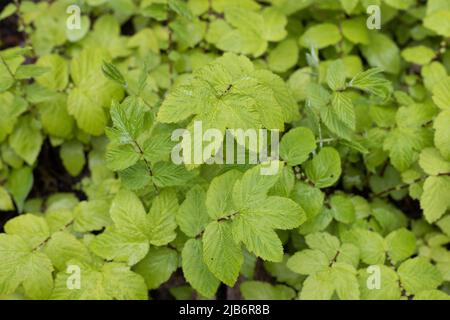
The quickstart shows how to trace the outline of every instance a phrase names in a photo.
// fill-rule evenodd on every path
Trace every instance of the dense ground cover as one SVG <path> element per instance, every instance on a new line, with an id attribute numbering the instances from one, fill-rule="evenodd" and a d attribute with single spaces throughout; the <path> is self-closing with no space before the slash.
<path id="1" fill-rule="evenodd" d="M 0 299 L 450 299 L 450 58 L 450 2 L 446 0 L 115 0 L 5 1 L 0 14 L 0 255 Z"/>

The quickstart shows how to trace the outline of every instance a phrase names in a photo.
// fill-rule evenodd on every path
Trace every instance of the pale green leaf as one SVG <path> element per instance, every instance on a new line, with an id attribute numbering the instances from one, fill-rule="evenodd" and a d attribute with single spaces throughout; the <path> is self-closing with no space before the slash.
<path id="1" fill-rule="evenodd" d="M 155 289 L 168 280 L 172 274 L 178 267 L 178 255 L 176 251 L 172 249 L 163 247 L 157 248 L 159 247 L 152 247 L 144 259 L 140 261 L 137 265 L 133 267 L 133 271 L 139 274 L 144 278 L 147 285 L 147 290 Z"/>
<path id="2" fill-rule="evenodd" d="M 234 286 L 238 276 L 243 260 L 243 254 L 240 245 L 237 245 L 233 239 L 232 231 L 230 223 L 226 222 L 211 222 L 206 228 L 203 237 L 203 258 L 210 271 L 220 280 L 229 286 Z"/>
<path id="3" fill-rule="evenodd" d="M 422 257 L 416 257 L 418 258 L 409 259 L 402 263 L 398 269 L 398 274 L 400 278 L 401 284 L 408 294 L 415 294 L 425 290 L 435 289 L 440 285 L 442 281 L 442 276 L 436 267 L 431 264 L 426 258 Z"/>
<path id="4" fill-rule="evenodd" d="M 186 279 L 192 286 L 196 290 L 206 297 L 212 297 L 218 289 L 220 282 L 211 272 L 203 260 L 203 248 L 201 240 L 191 239 L 186 242 L 186 243 L 182 251 L 182 265 L 183 273 Z"/>

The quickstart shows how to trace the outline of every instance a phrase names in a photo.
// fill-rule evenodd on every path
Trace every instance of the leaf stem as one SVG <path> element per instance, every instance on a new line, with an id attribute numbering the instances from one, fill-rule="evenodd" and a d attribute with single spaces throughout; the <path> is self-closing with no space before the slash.
<path id="1" fill-rule="evenodd" d="M 392 192 L 397 191 L 399 191 L 408 187 L 413 184 L 418 183 L 424 180 L 430 176 L 423 176 L 414 180 L 411 183 L 407 183 L 395 186 L 382 191 L 374 194 L 373 197 L 381 197 L 387 195 Z M 450 176 L 450 172 L 446 173 L 441 173 L 435 176 Z"/>
<path id="2" fill-rule="evenodd" d="M 144 152 L 142 148 L 136 140 L 133 140 L 134 145 L 135 145 L 138 150 L 138 152 L 143 160 L 147 169 L 148 172 L 152 180 L 153 187 L 155 188 L 157 194 L 158 192 L 159 194 L 159 189 L 156 185 L 153 180 L 153 172 L 150 164 L 145 157 Z"/>
<path id="3" fill-rule="evenodd" d="M 2 63 L 3 64 L 4 64 L 7 70 L 7 71 L 13 80 L 16 81 L 16 79 L 12 71 L 9 66 L 1 55 L 0 54 L 0 59 Z"/>
<path id="4" fill-rule="evenodd" d="M 36 251 L 47 244 L 50 240 L 52 237 L 56 232 L 55 232 L 40 243 L 35 247 L 32 250 L 32 252 L 34 252 Z M 60 232 L 65 230 L 69 227 L 74 223 L 74 219 L 71 220 L 61 228 L 57 231 Z"/>

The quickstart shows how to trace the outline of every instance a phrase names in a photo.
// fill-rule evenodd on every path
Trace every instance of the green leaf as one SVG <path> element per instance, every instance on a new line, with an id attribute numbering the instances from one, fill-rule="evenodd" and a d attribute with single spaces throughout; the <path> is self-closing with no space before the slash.
<path id="1" fill-rule="evenodd" d="M 394 270 L 387 266 L 383 265 L 374 265 L 374 267 L 379 268 L 379 273 L 369 273 L 370 269 L 366 269 L 366 268 L 359 270 L 358 276 L 360 284 L 361 295 L 361 299 L 366 300 L 396 300 L 400 299 L 401 295 L 401 289 L 399 285 L 399 278 L 397 274 Z M 374 285 L 371 280 L 376 278 L 379 277 L 380 283 L 379 289 L 368 285 Z M 368 278 L 371 277 L 372 279 Z"/>
<path id="2" fill-rule="evenodd" d="M 211 272 L 203 260 L 203 246 L 201 240 L 191 239 L 185 243 L 182 252 L 182 267 L 184 276 L 188 282 L 192 285 L 193 288 L 206 297 L 212 297 L 218 289 L 220 282 Z"/>
<path id="3" fill-rule="evenodd" d="M 106 293 L 118 300 L 148 300 L 148 295 L 144 279 L 139 275 L 129 270 L 129 267 L 116 263 L 107 263 L 102 267 L 103 283 Z"/>
<path id="4" fill-rule="evenodd" d="M 300 300 L 327 300 L 331 299 L 334 291 L 333 278 L 332 271 L 330 269 L 315 273 L 307 277 L 303 284 L 303 286 L 299 296 Z"/>
<path id="5" fill-rule="evenodd" d="M 0 211 L 10 211 L 14 210 L 14 205 L 10 195 L 8 192 L 4 187 L 0 186 Z"/>
<path id="6" fill-rule="evenodd" d="M 126 81 L 123 75 L 122 74 L 114 64 L 104 61 L 103 60 L 102 70 L 103 74 L 108 78 L 118 83 L 119 85 L 126 86 Z"/>
<path id="7" fill-rule="evenodd" d="M 25 200 L 30 192 L 33 185 L 34 177 L 33 179 L 32 168 L 28 167 L 24 167 L 19 169 L 13 170 L 10 175 L 7 183 L 6 188 L 10 193 L 13 197 L 17 208 L 19 212 L 22 212 Z"/>
<path id="8" fill-rule="evenodd" d="M 437 224 L 442 231 L 448 236 L 450 236 L 450 215 L 447 215 L 441 219 L 437 222 Z"/>
<path id="9" fill-rule="evenodd" d="M 361 72 L 354 76 L 352 80 L 350 81 L 349 86 L 354 87 L 374 95 L 385 99 L 389 96 L 392 90 L 392 86 L 390 82 L 382 77 L 380 74 L 383 70 L 379 68 L 373 68 L 368 70 Z"/>
<path id="10" fill-rule="evenodd" d="M 87 264 L 84 264 L 75 260 L 71 260 L 69 263 L 80 268 L 80 288 L 79 290 L 70 290 L 67 285 L 67 281 L 69 280 L 70 274 L 65 271 L 59 272 L 56 276 L 54 289 L 51 296 L 51 300 L 76 300 L 97 299 L 110 300 L 114 299 L 106 291 L 103 284 L 103 276 L 101 272 L 93 268 Z"/>
<path id="11" fill-rule="evenodd" d="M 345 66 L 342 60 L 338 59 L 329 64 L 327 71 L 327 75 L 326 76 L 328 85 L 332 90 L 336 91 L 341 90 L 345 88 Z"/>
<path id="12" fill-rule="evenodd" d="M 196 174 L 196 172 L 187 170 L 184 165 L 176 165 L 170 162 L 159 162 L 154 165 L 152 169 L 153 173 L 153 180 L 155 184 L 159 187 L 163 188 L 164 187 L 181 186 L 185 185 L 187 181 L 193 178 Z"/>
<path id="13" fill-rule="evenodd" d="M 279 43 L 269 54 L 268 59 L 268 63 L 271 70 L 279 73 L 284 72 L 295 66 L 297 64 L 299 55 L 299 49 L 297 44 L 294 39 L 288 39 Z"/>
<path id="14" fill-rule="evenodd" d="M 418 293 L 414 296 L 414 300 L 450 300 L 450 296 L 446 293 L 442 291 L 438 290 L 426 290 Z"/>
<path id="15" fill-rule="evenodd" d="M 437 175 L 445 173 L 450 173 L 450 162 L 445 160 L 441 155 L 437 149 L 433 148 L 427 148 L 423 149 L 420 155 L 419 162 L 420 167 L 429 175 Z"/>
<path id="16" fill-rule="evenodd" d="M 436 61 L 434 61 L 427 65 L 422 67 L 422 69 L 421 73 L 424 83 L 425 86 L 431 93 L 436 84 L 437 84 L 443 79 L 447 77 L 447 72 L 445 68 L 440 62 Z"/>
<path id="17" fill-rule="evenodd" d="M 262 175 L 260 169 L 261 171 L 261 166 L 255 166 L 254 168 L 247 170 L 241 179 L 237 180 L 233 188 L 232 196 L 233 202 L 237 208 L 250 208 L 264 200 L 270 188 L 272 188 L 277 181 L 280 175 Z"/>
<path id="18" fill-rule="evenodd" d="M 331 208 L 334 218 L 338 221 L 347 224 L 353 223 L 356 219 L 355 210 L 352 201 L 348 198 L 342 195 L 332 195 L 330 202 Z"/>
<path id="19" fill-rule="evenodd" d="M 400 262 L 408 258 L 413 255 L 416 250 L 416 238 L 414 234 L 410 231 L 404 228 L 392 232 L 385 238 L 386 244 L 387 252 L 391 260 L 395 263 Z"/>
<path id="20" fill-rule="evenodd" d="M 288 84 L 293 93 L 294 97 L 297 101 L 302 101 L 306 99 L 307 95 L 306 85 L 311 82 L 311 69 L 307 67 L 308 68 L 303 68 L 297 70 L 291 74 L 288 80 Z"/>
<path id="21" fill-rule="evenodd" d="M 332 185 L 339 179 L 341 172 L 341 163 L 339 154 L 334 148 L 330 147 L 325 147 L 310 161 L 306 162 L 305 166 L 305 170 L 308 178 L 314 183 L 316 187 L 321 188 L 327 187 Z"/>
<path id="22" fill-rule="evenodd" d="M 134 265 L 143 259 L 146 255 L 149 249 L 149 244 L 147 239 L 142 236 L 128 234 L 114 227 L 110 227 L 100 234 L 90 243 L 89 247 L 94 253 L 103 258 L 111 261 L 112 260 L 118 262 L 124 262 L 131 266 Z"/>
<path id="23" fill-rule="evenodd" d="M 114 225 L 99 235 L 91 242 L 90 247 L 96 254 L 106 259 L 122 262 L 126 262 L 130 265 L 134 265 L 146 255 L 149 248 L 148 238 L 149 224 L 144 208 L 140 200 L 134 193 L 127 191 L 120 191 L 113 200 L 110 210 L 110 216 Z"/>
<path id="24" fill-rule="evenodd" d="M 183 86 L 179 85 L 171 88 L 163 102 L 158 113 L 158 121 L 165 123 L 176 123 L 186 119 L 194 113 L 197 107 L 195 108 L 186 108 L 184 102 L 189 100 L 195 106 L 200 103 L 193 94 L 193 90 L 192 86 Z"/>
<path id="25" fill-rule="evenodd" d="M 140 155 L 135 149 L 133 145 L 129 144 L 128 145 L 124 145 L 116 143 L 110 143 L 107 148 L 105 156 L 107 166 L 109 169 L 117 171 L 126 169 L 132 166 L 138 162 Z M 146 166 L 146 172 L 148 170 Z"/>
<path id="26" fill-rule="evenodd" d="M 344 92 L 334 92 L 332 95 L 332 101 L 331 106 L 326 107 L 321 109 L 320 113 L 322 121 L 324 122 L 328 129 L 340 137 L 345 139 L 350 140 L 355 129 L 355 113 L 353 104 L 349 95 Z"/>
<path id="27" fill-rule="evenodd" d="M 272 41 L 279 41 L 286 37 L 287 33 L 285 28 L 288 22 L 286 16 L 281 13 L 280 11 L 273 7 L 269 7 L 264 9 L 262 13 L 263 23 L 264 24 L 263 29 L 262 35 L 265 40 Z"/>
<path id="28" fill-rule="evenodd" d="M 133 271 L 142 276 L 145 280 L 148 290 L 155 289 L 168 280 L 172 274 L 178 267 L 178 255 L 176 251 L 172 249 L 163 247 L 152 247 L 144 259 L 140 261 L 137 265 L 133 267 Z"/>
<path id="29" fill-rule="evenodd" d="M 49 257 L 56 269 L 60 271 L 67 271 L 67 263 L 71 260 L 75 259 L 85 263 L 89 263 L 93 260 L 90 252 L 86 246 L 78 239 L 73 235 L 68 232 L 64 231 L 59 231 L 52 234 L 50 239 L 48 241 L 43 250 L 45 254 Z"/>
<path id="30" fill-rule="evenodd" d="M 119 85 L 108 79 L 102 73 L 101 68 L 104 60 L 108 60 L 108 55 L 103 49 L 95 48 L 89 48 L 83 50 L 76 58 L 72 60 L 70 67 L 71 73 L 71 77 L 76 86 L 69 94 L 68 99 L 68 111 L 76 120 L 78 126 L 86 132 L 93 135 L 101 135 L 104 131 L 107 120 L 104 108 L 110 106 L 112 101 L 120 101 L 123 96 L 123 90 Z"/>
<path id="31" fill-rule="evenodd" d="M 156 246 L 160 246 L 165 245 L 175 239 L 176 235 L 175 230 L 177 226 L 175 219 L 176 214 L 179 208 L 178 201 L 176 194 L 173 190 L 163 190 L 153 201 L 149 214 L 147 216 L 148 229 L 146 233 L 149 237 L 150 243 Z"/>
<path id="32" fill-rule="evenodd" d="M 231 224 L 227 222 L 211 222 L 206 228 L 203 237 L 203 258 L 210 271 L 220 280 L 229 286 L 233 287 L 238 277 L 238 276 L 243 260 L 242 248 L 234 242 L 232 233 Z"/>
<path id="33" fill-rule="evenodd" d="M 63 164 L 66 169 L 72 176 L 76 176 L 80 174 L 84 167 L 85 163 L 85 156 L 83 146 L 80 142 L 76 141 L 71 141 L 64 143 L 61 147 L 60 152 L 60 156 L 63 162 Z"/>
<path id="34" fill-rule="evenodd" d="M 120 300 L 148 300 L 148 295 L 144 279 L 139 275 L 131 271 L 127 266 L 117 263 L 107 263 L 94 267 L 76 260 L 71 260 L 69 264 L 80 268 L 80 289 L 69 289 L 67 285 L 71 274 L 64 271 L 57 274 L 55 282 L 55 287 L 52 293 L 51 299 L 62 300 L 111 300 L 115 299 Z"/>
<path id="35" fill-rule="evenodd" d="M 14 95 L 9 92 L 0 93 L 0 111 L 2 112 L 2 116 L 0 119 L 0 141 L 4 140 L 13 130 L 19 116 L 27 109 L 27 105 L 26 101 Z"/>
<path id="36" fill-rule="evenodd" d="M 450 9 L 446 10 L 438 10 L 432 13 L 427 15 L 423 21 L 425 27 L 435 32 L 440 35 L 445 37 L 449 37 L 450 35 L 450 26 L 449 22 L 450 18 Z"/>
<path id="37" fill-rule="evenodd" d="M 434 142 L 436 146 L 444 157 L 448 160 L 450 160 L 450 129 L 448 125 L 450 118 L 450 113 L 449 109 L 442 112 L 435 118 L 433 126 L 435 130 Z"/>
<path id="38" fill-rule="evenodd" d="M 338 43 L 342 37 L 337 26 L 333 24 L 329 23 L 324 23 L 315 25 L 307 29 L 300 38 L 300 44 L 304 47 L 308 49 L 312 47 L 316 49 L 321 49 L 334 44 Z"/>
<path id="39" fill-rule="evenodd" d="M 339 239 L 325 232 L 319 232 L 315 233 L 308 234 L 305 238 L 307 245 L 312 249 L 321 251 L 325 254 L 329 262 L 333 260 L 336 257 L 340 247 L 340 243 Z"/>
<path id="40" fill-rule="evenodd" d="M 262 118 L 263 124 L 266 128 L 277 129 L 283 129 L 282 121 L 289 122 L 299 119 L 298 105 L 296 103 L 291 91 L 287 86 L 281 77 L 278 76 L 265 70 L 257 70 L 253 74 L 259 83 L 258 89 L 264 89 L 265 93 L 264 95 L 258 90 L 252 90 L 251 95 L 257 101 L 260 106 L 264 104 L 268 112 L 271 112 L 272 120 L 267 114 L 259 113 Z M 269 102 L 277 105 L 275 108 L 268 105 Z M 263 100 L 265 99 L 270 99 L 267 101 Z M 281 117 L 280 117 L 279 113 L 281 113 Z"/>
<path id="41" fill-rule="evenodd" d="M 450 91 L 449 93 L 450 87 L 450 77 L 447 77 L 438 83 L 436 85 L 433 89 L 433 100 L 440 109 L 446 110 L 450 109 Z"/>
<path id="42" fill-rule="evenodd" d="M 74 126 L 74 121 L 73 117 L 69 115 L 67 108 L 67 96 L 63 94 L 57 94 L 50 97 L 49 101 L 41 102 L 37 105 L 39 110 L 42 126 L 43 130 L 47 133 L 52 136 L 66 139 L 71 138 Z"/>
<path id="43" fill-rule="evenodd" d="M 177 223 L 180 228 L 187 236 L 191 237 L 195 237 L 201 232 L 202 232 L 210 220 L 205 203 L 206 197 L 205 191 L 199 186 L 195 186 L 195 187 L 187 192 L 185 201 L 181 204 L 177 213 L 176 217 Z"/>
<path id="44" fill-rule="evenodd" d="M 9 89 L 15 82 L 14 74 L 19 66 L 21 65 L 24 60 L 23 55 L 22 57 L 23 52 L 17 51 L 21 49 L 14 48 L 10 48 L 12 49 L 5 50 L 0 53 L 0 93 L 5 91 Z"/>
<path id="45" fill-rule="evenodd" d="M 398 48 L 396 44 L 387 36 L 381 33 L 370 33 L 369 41 L 367 45 L 363 45 L 361 49 L 363 54 L 369 63 L 373 67 L 377 67 L 382 68 L 386 72 L 393 74 L 398 74 L 400 70 L 400 53 Z"/>
<path id="46" fill-rule="evenodd" d="M 162 128 L 160 133 L 158 130 L 158 127 L 153 127 L 153 131 L 151 137 L 144 142 L 143 147 L 144 154 L 144 158 L 152 163 L 157 163 L 161 161 L 167 161 L 172 150 L 175 144 L 171 139 L 171 131 L 167 132 L 172 128 L 168 127 Z"/>
<path id="47" fill-rule="evenodd" d="M 63 58 L 58 55 L 52 54 L 40 57 L 36 64 L 36 65 L 49 68 L 50 71 L 40 76 L 36 77 L 36 82 L 41 85 L 50 89 L 55 90 L 62 91 L 67 87 L 69 79 L 69 70 L 67 61 Z"/>
<path id="48" fill-rule="evenodd" d="M 100 230 L 111 223 L 109 212 L 110 206 L 110 201 L 101 199 L 96 199 L 94 200 L 86 201 L 82 201 L 78 203 L 74 209 L 74 230 L 81 232 L 86 232 L 96 230 Z"/>
<path id="49" fill-rule="evenodd" d="M 335 288 L 336 293 L 340 300 L 359 300 L 360 296 L 359 284 L 356 275 L 356 271 L 353 266 L 343 263 L 335 263 L 332 268 L 332 272 L 333 284 Z"/>
<path id="50" fill-rule="evenodd" d="M 113 219 L 114 224 L 118 231 L 122 232 L 134 237 L 146 238 L 148 223 L 143 205 L 139 199 L 134 193 L 124 190 L 117 193 L 111 205 L 110 214 L 112 221 Z"/>
<path id="51" fill-rule="evenodd" d="M 177 14 L 182 16 L 188 19 L 193 19 L 193 15 L 191 11 L 186 3 L 180 0 L 168 0 L 168 4 L 170 9 L 176 12 Z"/>
<path id="52" fill-rule="evenodd" d="M 351 243 L 358 247 L 360 251 L 362 261 L 367 264 L 379 264 L 384 263 L 385 259 L 385 244 L 384 239 L 377 233 L 372 231 L 356 228 L 358 229 L 353 229 L 345 233 L 342 238 L 342 241 Z"/>
<path id="53" fill-rule="evenodd" d="M 294 188 L 295 182 L 295 176 L 294 172 L 292 168 L 288 166 L 284 166 L 282 170 L 281 174 L 277 183 L 273 186 L 269 192 L 269 196 L 274 196 L 289 197 L 291 193 Z"/>
<path id="54" fill-rule="evenodd" d="M 3 8 L 3 9 L 0 14 L 0 20 L 6 19 L 8 17 L 15 13 L 17 9 L 17 7 L 15 3 L 11 3 L 7 5 Z"/>
<path id="55" fill-rule="evenodd" d="M 427 146 L 427 132 L 421 128 L 420 129 L 410 128 L 396 128 L 389 133 L 384 142 L 383 149 L 389 151 L 389 156 L 394 167 L 401 172 L 407 169 L 418 159 L 420 150 Z"/>
<path id="56" fill-rule="evenodd" d="M 423 46 L 417 46 L 415 47 L 411 47 L 407 48 L 402 51 L 402 56 L 407 62 L 414 63 L 420 65 L 425 65 L 429 63 L 435 56 L 435 54 L 433 50 L 427 47 Z"/>
<path id="57" fill-rule="evenodd" d="M 76 120 L 79 127 L 88 133 L 94 135 L 100 135 L 104 132 L 104 128 L 107 122 L 105 113 L 101 105 L 96 104 L 94 99 L 88 96 L 86 91 L 78 88 L 74 88 L 70 93 L 68 99 L 68 110 L 69 114 L 73 116 Z"/>
<path id="58" fill-rule="evenodd" d="M 0 234 L 0 256 L 2 263 L 0 266 L 0 293 L 5 295 L 13 293 L 21 283 L 22 284 L 26 295 L 32 299 L 46 299 L 51 294 L 53 283 L 52 273 L 53 269 L 51 261 L 47 256 L 40 252 L 32 252 L 32 249 L 19 236 L 13 235 Z"/>
<path id="59" fill-rule="evenodd" d="M 207 192 L 206 199 L 206 205 L 209 216 L 214 219 L 219 219 L 227 216 L 232 214 L 236 212 L 237 208 L 232 201 L 232 197 L 233 187 L 237 180 L 243 176 L 241 172 L 235 170 L 231 170 L 221 175 L 216 177 L 212 180 Z"/>
<path id="60" fill-rule="evenodd" d="M 283 137 L 280 144 L 280 155 L 283 159 L 290 166 L 295 166 L 301 164 L 307 160 L 311 152 L 313 152 L 316 148 L 316 144 L 314 135 L 310 129 L 306 128 L 299 127 L 291 130 L 286 134 Z"/>
<path id="61" fill-rule="evenodd" d="M 442 197 L 443 194 L 445 194 L 450 186 L 450 177 L 442 176 L 441 177 L 435 176 L 431 176 L 426 179 L 423 188 L 423 193 L 420 200 L 421 207 L 423 210 L 426 220 L 430 223 L 434 222 L 444 215 L 444 214 L 450 207 L 450 199 L 446 197 Z"/>
<path id="62" fill-rule="evenodd" d="M 291 194 L 291 198 L 299 204 L 304 210 L 309 218 L 316 216 L 320 211 L 323 205 L 324 199 L 324 195 L 319 189 L 302 182 L 296 182 L 293 193 Z"/>
<path id="63" fill-rule="evenodd" d="M 17 235 L 21 237 L 32 249 L 37 247 L 50 237 L 50 231 L 48 226 L 44 218 L 40 217 L 30 214 L 24 214 L 10 220 L 6 223 L 4 228 L 6 233 L 13 235 Z"/>
<path id="64" fill-rule="evenodd" d="M 295 253 L 287 262 L 287 267 L 293 271 L 300 274 L 307 275 L 312 275 L 318 272 L 327 270 L 330 262 L 326 255 L 320 250 L 315 250 L 308 249 Z"/>
<path id="65" fill-rule="evenodd" d="M 268 283 L 259 281 L 247 281 L 240 284 L 240 289 L 244 299 L 249 300 L 289 300 L 293 299 L 295 295 L 295 291 L 291 288 L 283 285 L 272 285 Z"/>
<path id="66" fill-rule="evenodd" d="M 179 43 L 184 46 L 191 47 L 195 47 L 203 38 L 204 34 L 206 30 L 206 24 L 199 20 L 195 20 L 191 21 L 186 19 L 179 18 L 174 21 L 170 23 L 170 27 L 173 31 L 174 35 Z"/>
<path id="67" fill-rule="evenodd" d="M 340 0 L 341 5 L 344 9 L 347 14 L 351 14 L 353 11 L 357 6 L 359 2 L 359 0 Z"/>
<path id="68" fill-rule="evenodd" d="M 158 114 L 158 120 L 165 123 L 179 122 L 194 114 L 196 115 L 191 121 L 187 128 L 192 132 L 195 121 L 202 121 L 203 129 L 214 128 L 219 130 L 224 134 L 225 128 L 234 129 L 239 129 L 257 128 L 261 126 L 272 129 L 283 129 L 283 108 L 286 103 L 280 104 L 289 98 L 289 91 L 283 86 L 283 82 L 266 70 L 254 71 L 253 65 L 247 58 L 228 53 L 195 71 L 193 81 L 182 81 L 173 87 L 162 104 Z M 266 82 L 276 81 L 276 90 L 267 88 Z M 288 101 L 291 109 L 293 104 Z"/>
<path id="69" fill-rule="evenodd" d="M 144 17 L 147 17 L 155 19 L 158 21 L 162 21 L 167 19 L 168 10 L 167 9 L 166 5 L 163 3 L 150 3 L 150 5 L 143 7 L 142 6 L 143 6 L 145 2 L 141 2 L 141 13 Z"/>
<path id="70" fill-rule="evenodd" d="M 350 243 L 343 243 L 339 249 L 339 254 L 337 254 L 336 262 L 344 263 L 352 266 L 356 268 L 358 267 L 360 259 L 360 255 L 359 248 L 356 246 Z"/>
<path id="71" fill-rule="evenodd" d="M 421 104 L 417 104 L 413 102 L 406 103 L 411 106 L 405 107 L 400 107 L 397 112 L 396 117 L 396 121 L 399 127 L 409 127 L 413 128 L 413 127 L 417 128 L 424 125 L 432 119 L 436 112 L 435 106 L 431 103 Z"/>
<path id="72" fill-rule="evenodd" d="M 310 104 L 313 109 L 320 109 L 327 106 L 331 99 L 331 96 L 328 90 L 318 84 L 313 82 L 309 82 L 307 85 L 306 90 L 306 97 L 308 98 L 307 102 Z"/>
<path id="73" fill-rule="evenodd" d="M 384 0 L 388 5 L 400 10 L 406 10 L 408 9 L 415 4 L 415 1 L 413 0 Z"/>
<path id="74" fill-rule="evenodd" d="M 91 21 L 88 16 L 83 15 L 80 19 L 80 29 L 73 29 L 65 28 L 66 37 L 68 41 L 73 42 L 77 42 L 85 37 L 89 31 L 91 26 Z"/>
<path id="75" fill-rule="evenodd" d="M 40 123 L 30 115 L 20 117 L 15 129 L 11 135 L 9 141 L 12 148 L 16 153 L 30 165 L 32 165 L 36 160 L 40 151 L 43 142 L 43 138 L 40 129 Z"/>
<path id="76" fill-rule="evenodd" d="M 291 199 L 275 196 L 271 196 L 252 207 L 239 213 L 247 218 L 255 219 L 255 221 L 260 221 L 264 226 L 284 230 L 292 229 L 299 226 L 301 224 L 306 221 L 306 215 L 301 207 Z"/>
<path id="77" fill-rule="evenodd" d="M 408 294 L 415 294 L 425 290 L 429 290 L 436 289 L 442 282 L 442 276 L 438 270 L 424 257 L 415 257 L 417 258 L 409 259 L 402 263 L 398 269 L 398 274 L 403 287 Z"/>
<path id="78" fill-rule="evenodd" d="M 262 15 L 250 10 L 237 6 L 231 6 L 225 9 L 225 20 L 237 29 L 230 31 L 219 41 L 218 48 L 225 51 L 239 52 L 245 54 L 252 54 L 256 57 L 261 55 L 267 48 L 266 33 L 269 38 L 272 31 L 276 37 L 280 37 L 280 21 L 274 20 L 273 26 L 270 25 L 270 19 L 269 24 L 266 28 L 265 21 Z M 272 30 L 269 28 L 271 27 L 275 28 Z M 286 35 L 283 32 L 281 36 Z M 277 16 L 274 17 L 276 20 Z"/>
<path id="79" fill-rule="evenodd" d="M 147 187 L 151 182 L 151 177 L 149 173 L 148 168 L 144 161 L 140 161 L 132 166 L 121 171 L 119 171 L 119 175 L 122 185 L 126 188 L 130 190 L 137 190 Z"/>
<path id="80" fill-rule="evenodd" d="M 342 22 L 342 32 L 344 37 L 353 43 L 358 44 L 369 44 L 369 32 L 366 23 L 366 19 L 357 17 L 358 18 L 348 19 Z M 346 1 L 342 0 L 340 1 Z"/>
<path id="81" fill-rule="evenodd" d="M 264 224 L 268 219 L 264 220 L 258 219 L 258 215 L 246 214 L 240 214 L 234 219 L 232 227 L 233 227 L 233 238 L 238 243 L 243 242 L 248 250 L 264 260 L 276 262 L 282 261 L 283 255 L 283 249 L 281 241 L 276 233 L 270 225 Z"/>
<path id="82" fill-rule="evenodd" d="M 39 76 L 48 72 L 50 68 L 34 65 L 22 65 L 17 68 L 15 75 L 16 80 L 24 80 Z"/>

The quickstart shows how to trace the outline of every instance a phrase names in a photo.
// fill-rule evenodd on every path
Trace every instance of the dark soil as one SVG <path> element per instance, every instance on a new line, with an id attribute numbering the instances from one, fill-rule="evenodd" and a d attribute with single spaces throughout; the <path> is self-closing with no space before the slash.
<path id="1" fill-rule="evenodd" d="M 34 170 L 34 182 L 33 187 L 28 198 L 39 197 L 47 197 L 52 194 L 60 192 L 69 192 L 73 193 L 81 200 L 86 200 L 86 195 L 76 187 L 83 177 L 90 175 L 86 166 L 79 176 L 73 177 L 67 172 L 62 163 L 62 161 L 59 155 L 59 148 L 53 148 L 47 139 L 43 144 L 37 162 L 38 166 Z"/>
<path id="2" fill-rule="evenodd" d="M 24 33 L 18 31 L 18 19 L 17 15 L 13 15 L 1 21 L 0 22 L 0 50 L 3 49 L 16 46 L 20 46 L 24 41 L 25 37 Z M 6 5 L 10 3 L 14 3 L 13 1 L 5 0 L 0 0 L 0 13 Z"/>
<path id="3" fill-rule="evenodd" d="M 40 154 L 36 162 L 37 164 L 33 171 L 34 181 L 32 189 L 28 197 L 29 199 L 39 197 L 44 199 L 53 194 L 58 193 L 73 193 L 81 200 L 85 200 L 86 196 L 77 186 L 83 177 L 89 176 L 87 165 L 78 177 L 72 177 L 65 169 L 59 154 L 59 148 L 53 148 L 48 140 L 45 140 L 42 146 Z M 10 219 L 18 215 L 18 211 L 11 211 L 9 212 L 1 212 L 0 217 L 0 232 L 3 232 L 4 224 Z"/>

